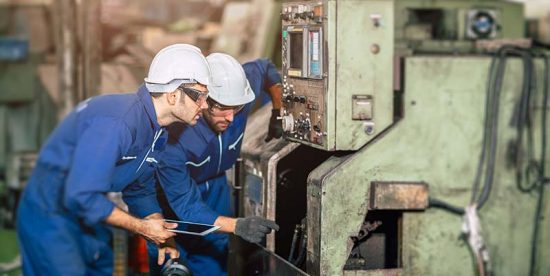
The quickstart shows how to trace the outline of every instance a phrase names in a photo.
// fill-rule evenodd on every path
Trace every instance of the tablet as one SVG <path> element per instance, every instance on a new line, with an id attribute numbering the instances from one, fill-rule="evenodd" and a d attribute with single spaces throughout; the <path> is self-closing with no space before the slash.
<path id="1" fill-rule="evenodd" d="M 168 231 L 174 232 L 176 233 L 196 235 L 200 236 L 204 236 L 220 228 L 220 226 L 211 225 L 207 224 L 203 224 L 190 222 L 165 219 L 166 222 L 174 223 L 178 224 L 177 228 L 172 229 L 168 229 Z"/>

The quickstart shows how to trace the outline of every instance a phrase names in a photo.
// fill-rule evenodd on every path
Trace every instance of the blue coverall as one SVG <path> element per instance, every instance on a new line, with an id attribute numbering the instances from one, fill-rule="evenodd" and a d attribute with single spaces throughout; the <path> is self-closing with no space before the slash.
<path id="1" fill-rule="evenodd" d="M 172 196 L 165 190 L 168 185 L 172 190 L 185 188 L 188 183 L 182 183 L 182 179 L 190 172 L 192 179 L 185 179 L 196 183 L 202 195 L 204 202 L 220 215 L 227 216 L 233 216 L 230 203 L 231 191 L 224 172 L 232 167 L 239 155 L 248 115 L 256 102 L 246 104 L 244 109 L 235 116 L 233 121 L 223 133 L 217 134 L 210 128 L 205 120 L 201 118 L 196 126 L 188 127 L 181 125 L 173 125 L 169 127 L 169 139 L 159 167 L 159 179 L 170 206 L 163 204 L 162 208 L 166 216 L 171 213 L 183 220 L 190 220 L 186 213 L 170 210 Z M 177 235 L 176 240 L 181 255 L 195 275 L 227 275 L 228 239 L 228 234 L 214 233 L 203 237 L 188 235 Z M 256 96 L 256 101 L 261 101 L 260 93 L 267 90 L 271 86 L 281 82 L 280 76 L 274 65 L 268 59 L 259 59 L 242 65 L 250 85 Z M 154 244 L 148 243 L 150 260 L 151 274 L 156 275 L 160 269 L 156 263 L 158 252 Z"/>
<path id="2" fill-rule="evenodd" d="M 159 126 L 151 97 L 146 88 L 142 85 L 137 93 L 98 96 L 80 103 L 73 112 L 69 114 L 51 134 L 41 151 L 36 165 L 21 198 L 17 212 L 17 224 L 18 240 L 21 251 L 24 275 L 112 275 L 113 257 L 110 245 L 111 234 L 104 221 L 112 212 L 114 205 L 107 197 L 105 193 L 125 190 L 125 201 L 130 204 L 136 199 L 140 199 L 147 195 L 140 185 L 128 185 L 132 183 L 151 183 L 154 178 L 159 156 L 167 138 L 166 132 Z M 195 210 L 208 207 L 192 205 L 186 209 Z M 196 198 L 187 201 L 196 202 L 200 197 L 196 192 Z M 150 208 L 159 208 L 153 204 Z"/>

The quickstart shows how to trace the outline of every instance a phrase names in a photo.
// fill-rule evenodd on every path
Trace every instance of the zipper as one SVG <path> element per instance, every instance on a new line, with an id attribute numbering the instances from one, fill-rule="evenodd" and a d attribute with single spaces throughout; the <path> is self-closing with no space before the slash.
<path id="1" fill-rule="evenodd" d="M 157 140 L 161 135 L 163 130 L 162 127 L 161 129 L 155 132 L 154 139 L 151 146 L 144 157 L 136 171 L 136 173 L 139 171 L 146 160 L 150 158 L 148 158 L 149 153 L 153 151 L 154 153 L 154 147 Z M 147 161 L 150 162 L 152 161 Z"/>
<path id="2" fill-rule="evenodd" d="M 209 184 L 207 180 L 206 182 L 206 190 L 208 193 L 209 189 Z"/>
<path id="3" fill-rule="evenodd" d="M 229 150 L 235 150 L 236 148 L 236 146 L 240 141 L 243 137 L 244 136 L 244 132 L 242 133 L 241 134 L 235 142 L 228 147 Z"/>
<path id="4" fill-rule="evenodd" d="M 219 146 L 219 157 L 218 168 L 217 172 L 218 174 L 220 173 L 222 157 L 222 143 L 221 134 L 218 134 Z"/>

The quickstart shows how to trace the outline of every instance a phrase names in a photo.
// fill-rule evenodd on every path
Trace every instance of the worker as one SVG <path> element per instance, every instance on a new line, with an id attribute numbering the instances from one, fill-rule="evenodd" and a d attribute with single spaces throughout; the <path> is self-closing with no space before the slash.
<path id="1" fill-rule="evenodd" d="M 96 96 L 81 102 L 55 129 L 41 150 L 35 167 L 20 200 L 17 213 L 17 230 L 24 275 L 113 275 L 113 255 L 111 250 L 109 225 L 125 229 L 139 234 L 158 245 L 162 253 L 168 250 L 171 256 L 176 257 L 178 253 L 162 247 L 166 240 L 175 235 L 171 230 L 175 224 L 152 218 L 140 219 L 125 212 L 108 199 L 106 193 L 121 191 L 134 182 L 145 183 L 144 179 L 152 178 L 167 137 L 164 127 L 175 122 L 195 124 L 201 115 L 201 110 L 206 109 L 207 89 L 210 78 L 210 70 L 206 59 L 197 47 L 185 44 L 176 44 L 163 49 L 154 57 L 144 84 L 136 93 Z"/>
<path id="2" fill-rule="evenodd" d="M 273 107 L 268 129 L 268 139 L 282 137 L 282 127 L 280 119 L 281 97 L 281 78 L 275 67 L 269 60 L 261 59 L 241 65 L 229 55 L 218 53 L 207 56 L 212 72 L 212 84 L 209 89 L 208 109 L 203 111 L 203 117 L 196 126 L 188 127 L 181 124 L 169 127 L 170 137 L 160 171 L 160 180 L 164 187 L 173 186 L 172 190 L 182 188 L 180 173 L 189 171 L 200 192 L 203 199 L 214 211 L 223 216 L 233 216 L 230 201 L 231 191 L 224 172 L 232 167 L 239 155 L 248 115 L 253 107 L 255 100 L 259 101 L 261 92 L 267 90 L 272 99 Z M 215 233 L 202 237 L 183 235 L 175 238 L 183 258 L 195 275 L 227 275 L 228 241 L 228 234 Z M 160 270 L 155 261 L 158 257 L 153 245 L 149 242 L 150 266 L 152 275 L 156 275 Z M 242 223 L 263 224 L 263 218 L 256 218 L 237 219 L 237 229 Z M 162 210 L 169 216 L 184 219 L 179 211 L 173 212 L 166 203 Z M 242 237 L 248 241 L 257 243 L 264 239 L 262 235 L 251 237 L 246 235 Z M 170 191 L 165 191 L 170 199 Z"/>

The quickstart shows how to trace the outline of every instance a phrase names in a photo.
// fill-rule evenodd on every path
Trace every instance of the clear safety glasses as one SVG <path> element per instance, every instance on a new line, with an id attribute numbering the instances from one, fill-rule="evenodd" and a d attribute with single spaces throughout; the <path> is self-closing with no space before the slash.
<path id="1" fill-rule="evenodd" d="M 241 111 L 244 107 L 244 105 L 232 106 L 227 106 L 220 104 L 216 102 L 210 98 L 207 99 L 209 113 L 210 113 L 215 116 L 226 116 L 232 114 L 234 115 Z"/>
<path id="2" fill-rule="evenodd" d="M 181 86 L 178 88 L 180 89 L 195 102 L 200 106 L 208 98 L 208 92 L 203 92 L 199 90 L 192 88 Z"/>

